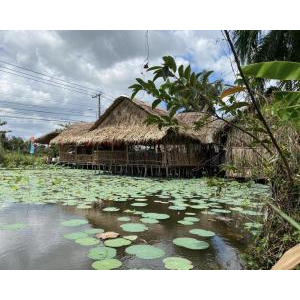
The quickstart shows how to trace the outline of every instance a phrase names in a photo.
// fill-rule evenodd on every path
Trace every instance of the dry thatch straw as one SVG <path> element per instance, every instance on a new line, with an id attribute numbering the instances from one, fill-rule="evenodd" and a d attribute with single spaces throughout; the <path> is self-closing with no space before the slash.
<path id="1" fill-rule="evenodd" d="M 157 125 L 146 125 L 145 120 L 150 114 L 158 116 L 163 116 L 168 115 L 166 111 L 159 109 L 153 109 L 145 103 L 137 100 L 132 101 L 128 97 L 122 96 L 115 100 L 112 104 L 92 127 L 90 131 L 80 136 L 76 140 L 77 144 L 88 143 L 94 144 L 108 142 L 119 142 L 135 144 L 148 144 L 162 142 L 178 142 L 187 140 L 205 144 L 214 142 L 217 135 L 221 128 L 221 123 L 216 120 L 210 123 L 198 131 L 192 130 L 192 124 L 195 119 L 204 115 L 200 114 L 190 113 L 179 114 L 177 118 L 179 122 L 179 128 L 176 132 L 171 128 L 166 127 L 159 129 Z"/>
<path id="2" fill-rule="evenodd" d="M 79 137 L 88 132 L 90 129 L 94 124 L 93 122 L 79 122 L 71 125 L 50 141 L 50 144 L 76 144 Z"/>
<path id="3" fill-rule="evenodd" d="M 62 131 L 56 130 L 55 130 L 37 138 L 35 140 L 36 143 L 45 144 L 49 144 L 51 140 L 58 136 L 61 132 Z"/>

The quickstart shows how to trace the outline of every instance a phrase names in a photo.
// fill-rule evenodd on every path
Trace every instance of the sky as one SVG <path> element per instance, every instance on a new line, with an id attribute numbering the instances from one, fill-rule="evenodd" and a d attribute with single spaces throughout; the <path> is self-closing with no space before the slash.
<path id="1" fill-rule="evenodd" d="M 228 47 L 220 31 L 102 31 L 0 31 L 0 120 L 8 123 L 2 129 L 12 131 L 8 134 L 27 139 L 32 136 L 37 137 L 59 127 L 61 123 L 80 121 L 95 121 L 97 113 L 97 100 L 91 97 L 101 90 L 101 111 L 103 112 L 119 95 L 131 95 L 129 86 L 135 83 L 135 78 L 139 77 L 147 79 L 149 75 L 144 72 L 143 65 L 148 61 L 149 66 L 161 63 L 163 55 L 172 55 L 178 63 L 190 64 L 193 70 L 197 71 L 206 70 L 214 70 L 216 78 L 222 78 L 228 83 L 232 83 L 234 79 L 231 64 L 232 57 L 229 53 Z M 136 97 L 147 102 L 152 100 L 141 92 Z M 38 73 L 33 73 L 27 70 L 31 70 Z"/>

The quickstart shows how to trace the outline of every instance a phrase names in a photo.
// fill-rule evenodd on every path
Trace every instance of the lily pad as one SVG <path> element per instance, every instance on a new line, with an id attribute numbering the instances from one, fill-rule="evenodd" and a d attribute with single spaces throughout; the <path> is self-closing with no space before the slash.
<path id="1" fill-rule="evenodd" d="M 131 220 L 129 217 L 120 217 L 118 218 L 117 219 L 117 220 L 123 222 L 127 222 Z"/>
<path id="2" fill-rule="evenodd" d="M 93 268 L 97 270 L 109 270 L 119 268 L 121 265 L 122 267 L 122 262 L 120 260 L 114 259 L 105 259 L 103 260 L 95 261 L 92 265 Z"/>
<path id="3" fill-rule="evenodd" d="M 85 238 L 80 238 L 75 240 L 75 242 L 83 246 L 90 246 L 99 244 L 99 240 L 95 238 L 89 237 L 83 237 Z"/>
<path id="4" fill-rule="evenodd" d="M 193 222 L 184 220 L 180 220 L 176 222 L 183 225 L 192 225 L 195 223 Z"/>
<path id="5" fill-rule="evenodd" d="M 143 223 L 148 224 L 152 224 L 159 223 L 159 221 L 155 219 L 147 218 L 142 218 L 139 220 Z"/>
<path id="6" fill-rule="evenodd" d="M 64 226 L 70 227 L 74 227 L 82 225 L 88 224 L 88 221 L 87 221 L 83 219 L 70 219 L 72 220 L 65 221 L 61 223 Z"/>
<path id="7" fill-rule="evenodd" d="M 148 218 L 160 220 L 167 219 L 171 218 L 170 217 L 169 215 L 160 213 L 145 213 L 141 216 L 144 218 Z"/>
<path id="8" fill-rule="evenodd" d="M 163 260 L 163 264 L 164 263 L 166 269 L 173 270 L 189 270 L 193 268 L 192 262 L 184 258 L 178 257 L 168 257 Z"/>
<path id="9" fill-rule="evenodd" d="M 209 246 L 210 245 L 206 242 L 198 240 L 193 238 L 181 237 L 182 238 L 177 238 L 173 240 L 173 242 L 175 245 L 183 247 L 189 249 L 196 250 L 200 250 L 207 249 Z"/>
<path id="10" fill-rule="evenodd" d="M 119 208 L 115 207 L 107 207 L 101 210 L 104 210 L 102 211 L 109 212 L 116 212 L 120 210 Z"/>
<path id="11" fill-rule="evenodd" d="M 26 227 L 26 224 L 22 223 L 16 223 L 12 224 L 0 225 L 0 230 L 15 230 L 22 229 Z"/>
<path id="12" fill-rule="evenodd" d="M 75 232 L 68 234 L 64 235 L 64 238 L 72 240 L 76 240 L 82 238 L 88 237 L 88 234 L 84 232 Z"/>
<path id="13" fill-rule="evenodd" d="M 211 237 L 215 236 L 215 233 L 211 231 L 200 229 L 192 229 L 189 231 L 192 235 L 193 234 L 203 237 Z"/>
<path id="14" fill-rule="evenodd" d="M 138 207 L 143 207 L 149 205 L 147 203 L 139 202 L 134 202 L 136 203 L 132 203 L 131 206 Z"/>
<path id="15" fill-rule="evenodd" d="M 176 206 L 169 206 L 168 209 L 173 210 L 186 210 L 186 207 L 184 206 L 178 206 L 174 205 Z"/>
<path id="16" fill-rule="evenodd" d="M 136 223 L 125 223 L 127 224 L 122 224 L 121 226 L 122 230 L 129 232 L 142 232 L 148 230 L 148 226 L 147 228 L 144 224 Z"/>
<path id="17" fill-rule="evenodd" d="M 200 219 L 195 217 L 184 217 L 184 220 L 187 221 L 192 222 L 196 222 L 200 221 Z"/>
<path id="18" fill-rule="evenodd" d="M 83 232 L 86 233 L 89 235 L 91 235 L 99 233 L 103 233 L 104 231 L 103 229 L 99 228 L 90 228 L 92 229 L 88 229 Z"/>
<path id="19" fill-rule="evenodd" d="M 230 210 L 222 209 L 211 209 L 211 212 L 218 213 L 228 214 L 232 212 Z"/>
<path id="20" fill-rule="evenodd" d="M 90 249 L 88 254 L 87 256 L 92 259 L 97 260 L 101 260 L 114 258 L 115 257 L 117 253 L 116 249 L 108 247 L 97 247 Z"/>
<path id="21" fill-rule="evenodd" d="M 127 247 L 124 251 L 128 254 L 134 255 L 139 258 L 144 259 L 156 259 L 161 257 L 165 255 L 165 252 L 161 249 L 157 247 L 149 245 L 132 245 L 134 246 Z"/>
<path id="22" fill-rule="evenodd" d="M 111 239 L 107 240 L 104 242 L 105 246 L 116 248 L 129 245 L 131 244 L 131 241 L 127 239 L 123 238 L 114 238 L 116 239 Z"/>
<path id="23" fill-rule="evenodd" d="M 124 238 L 131 241 L 135 241 L 138 237 L 137 235 L 131 235 L 127 236 L 123 236 L 123 238 Z"/>

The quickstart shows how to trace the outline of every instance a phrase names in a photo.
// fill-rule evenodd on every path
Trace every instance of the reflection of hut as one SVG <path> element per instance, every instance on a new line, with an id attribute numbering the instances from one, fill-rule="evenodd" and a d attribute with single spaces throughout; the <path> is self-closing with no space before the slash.
<path id="1" fill-rule="evenodd" d="M 92 163 L 94 158 L 92 145 L 84 144 L 78 145 L 78 138 L 89 130 L 93 124 L 93 123 L 82 122 L 78 122 L 71 125 L 63 131 L 53 139 L 51 140 L 50 145 L 58 145 L 59 149 L 59 157 L 60 163 L 75 164 L 85 164 Z"/>
<path id="2" fill-rule="evenodd" d="M 192 120 L 199 117 L 199 114 L 187 113 L 178 115 L 179 129 L 175 130 L 169 127 L 164 127 L 160 129 L 155 125 L 146 125 L 145 120 L 150 115 L 154 115 L 161 118 L 167 114 L 164 110 L 157 109 L 153 109 L 143 102 L 137 101 L 131 101 L 128 97 L 120 96 L 114 102 L 90 129 L 79 135 L 79 133 L 73 141 L 79 145 L 93 145 L 96 155 L 94 162 L 100 169 L 108 169 L 117 173 L 152 175 L 175 175 L 192 174 L 193 171 L 209 166 L 212 146 L 216 142 L 220 128 L 220 122 L 216 120 L 210 120 L 209 124 L 205 126 L 199 131 L 195 131 L 188 127 Z M 67 139 L 60 135 L 54 141 L 58 139 L 65 143 Z"/>

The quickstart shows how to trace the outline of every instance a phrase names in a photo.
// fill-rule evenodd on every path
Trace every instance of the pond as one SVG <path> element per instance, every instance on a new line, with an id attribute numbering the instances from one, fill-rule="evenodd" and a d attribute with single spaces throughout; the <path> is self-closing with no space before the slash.
<path id="1" fill-rule="evenodd" d="M 269 187 L 252 182 L 244 183 L 206 178 L 194 179 L 158 179 L 127 177 L 98 174 L 90 170 L 67 169 L 56 167 L 36 170 L 0 170 L 0 269 L 225 269 L 243 269 L 241 257 L 259 230 L 260 226 L 262 199 L 269 196 Z M 95 236 L 108 231 L 119 233 L 120 237 L 103 241 Z"/>

